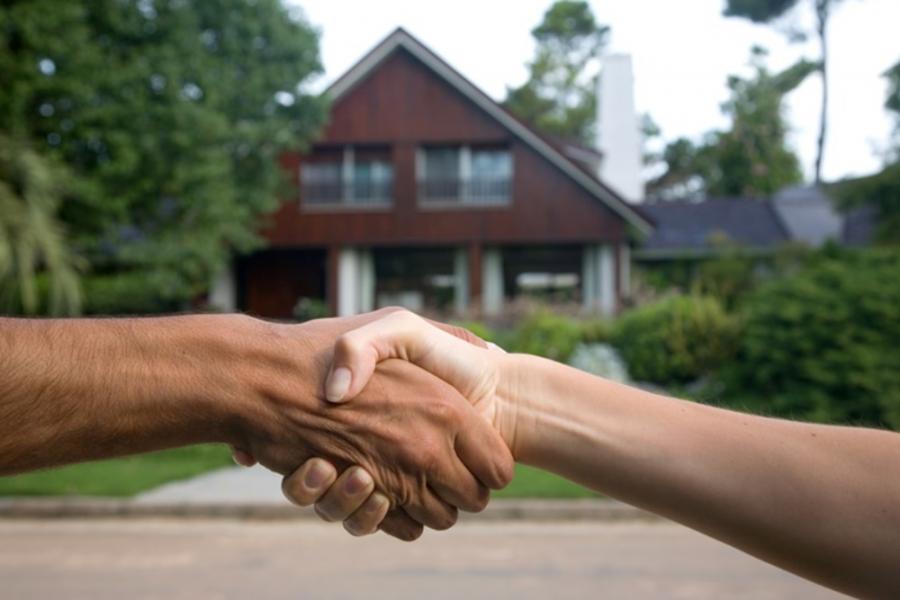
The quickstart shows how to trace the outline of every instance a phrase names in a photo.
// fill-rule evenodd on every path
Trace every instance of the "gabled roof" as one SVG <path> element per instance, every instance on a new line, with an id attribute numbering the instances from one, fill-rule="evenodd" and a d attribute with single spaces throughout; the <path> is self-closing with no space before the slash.
<path id="1" fill-rule="evenodd" d="M 652 233 L 651 223 L 606 185 L 577 166 L 554 146 L 513 116 L 471 82 L 451 67 L 435 53 L 403 29 L 398 28 L 361 59 L 325 91 L 335 102 L 352 89 L 397 50 L 402 49 L 407 51 L 438 76 L 475 104 L 524 143 L 530 147 L 640 232 L 646 235 Z"/>
<path id="2" fill-rule="evenodd" d="M 666 258 L 679 255 L 702 255 L 715 252 L 716 237 L 723 237 L 751 251 L 768 251 L 792 238 L 769 201 L 755 199 L 733 198 L 729 199 L 711 199 L 698 202 L 678 201 L 642 205 L 641 209 L 654 223 L 656 227 L 652 235 L 646 239 L 637 254 L 645 258 Z"/>
<path id="3" fill-rule="evenodd" d="M 834 207 L 831 200 L 819 186 L 794 186 L 783 189 L 773 196 L 772 201 L 775 210 L 793 239 L 817 247 L 830 240 L 839 241 L 843 238 L 844 218 Z"/>

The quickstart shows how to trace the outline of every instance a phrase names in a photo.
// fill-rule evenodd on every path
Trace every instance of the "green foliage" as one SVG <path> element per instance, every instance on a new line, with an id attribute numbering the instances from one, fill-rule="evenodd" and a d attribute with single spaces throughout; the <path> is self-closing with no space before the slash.
<path id="1" fill-rule="evenodd" d="M 898 128 L 900 128 L 900 61 L 899 61 L 883 75 L 888 79 L 888 95 L 885 104 L 885 108 L 894 113 L 898 121 Z"/>
<path id="2" fill-rule="evenodd" d="M 183 301 L 179 292 L 179 282 L 170 279 L 166 282 L 166 273 L 162 271 L 148 273 L 143 271 L 119 272 L 100 275 L 89 275 L 83 279 L 84 301 L 83 313 L 91 315 L 116 315 L 157 314 L 173 312 L 184 308 Z"/>
<path id="3" fill-rule="evenodd" d="M 841 207 L 848 209 L 866 206 L 874 208 L 877 222 L 876 237 L 881 243 L 900 244 L 900 160 L 874 175 L 840 182 L 832 186 L 831 193 Z"/>
<path id="4" fill-rule="evenodd" d="M 81 306 L 81 293 L 78 280 L 79 261 L 72 250 L 64 230 L 57 218 L 58 207 L 67 175 L 66 171 L 53 161 L 40 156 L 28 145 L 0 135 L 0 310 L 9 313 L 35 314 L 42 308 L 51 315 L 69 315 L 78 313 Z M 38 285 L 42 275 L 46 275 L 46 285 Z"/>
<path id="5" fill-rule="evenodd" d="M 765 23 L 784 15 L 798 3 L 798 0 L 727 0 L 724 15 L 731 17 L 742 17 L 747 18 L 754 22 L 761 23 Z"/>
<path id="6" fill-rule="evenodd" d="M 466 329 L 480 338 L 485 341 L 498 343 L 498 334 L 487 325 L 478 321 L 464 321 L 462 322 L 457 322 L 454 324 L 465 329 Z"/>
<path id="7" fill-rule="evenodd" d="M 591 65 L 607 42 L 609 27 L 598 24 L 587 1 L 557 0 L 545 14 L 541 23 L 531 31 L 537 45 L 535 58 L 529 65 L 529 80 L 518 88 L 508 88 L 504 106 L 519 117 L 547 133 L 592 143 L 596 112 L 596 76 L 590 73 Z"/>
<path id="8" fill-rule="evenodd" d="M 897 351 L 900 330 L 900 254 L 893 248 L 834 258 L 826 258 L 791 277 L 782 278 L 761 286 L 744 304 L 742 310 L 742 333 L 736 360 L 723 373 L 730 398 L 740 404 L 778 415 L 814 420 L 874 424 L 884 423 L 900 428 L 900 355 Z"/>
<path id="9" fill-rule="evenodd" d="M 784 187 L 801 182 L 802 174 L 797 156 L 787 146 L 786 138 L 788 127 L 784 115 L 784 97 L 819 67 L 818 63 L 802 60 L 782 72 L 772 74 L 762 62 L 765 52 L 756 48 L 750 61 L 755 73 L 749 79 L 731 75 L 727 83 L 732 97 L 722 105 L 723 113 L 732 119 L 729 130 L 710 132 L 699 146 L 684 138 L 669 143 L 662 154 L 667 166 L 664 173 L 647 186 L 652 195 L 667 198 L 701 194 L 714 197 L 768 197 Z"/>
<path id="10" fill-rule="evenodd" d="M 691 287 L 694 293 L 713 297 L 720 301 L 725 308 L 729 310 L 733 309 L 745 295 L 751 291 L 757 282 L 757 275 L 756 270 L 757 260 L 750 256 L 738 246 L 723 239 L 718 245 L 715 257 L 710 259 L 699 262 L 694 272 Z"/>
<path id="11" fill-rule="evenodd" d="M 81 252 L 98 272 L 146 272 L 148 282 L 165 281 L 167 297 L 174 293 L 183 301 L 201 292 L 232 251 L 253 247 L 261 216 L 276 208 L 284 181 L 277 159 L 284 150 L 301 146 L 313 136 L 325 118 L 324 99 L 300 93 L 300 85 L 320 71 L 316 32 L 277 0 L 185 2 L 178 0 L 108 0 L 63 2 L 38 0 L 6 2 L 0 10 L 0 129 L 30 140 L 38 154 L 55 157 L 69 167 L 72 177 L 60 212 Z"/>
<path id="12" fill-rule="evenodd" d="M 534 354 L 565 363 L 569 358 L 577 345 L 582 341 L 583 332 L 578 322 L 571 318 L 565 316 L 557 315 L 545 310 L 536 312 L 524 319 L 518 327 L 500 345 L 510 352 Z"/>
<path id="13" fill-rule="evenodd" d="M 683 384 L 712 373 L 731 358 L 734 352 L 737 334 L 735 323 L 716 299 L 702 296 L 674 296 L 632 310 L 621 317 L 613 332 L 612 342 L 621 354 L 633 379 L 661 384 Z"/>
<path id="14" fill-rule="evenodd" d="M 297 322 L 304 322 L 317 319 L 324 318 L 331 316 L 330 308 L 328 303 L 320 299 L 304 297 L 299 299 L 293 310 L 293 316 Z"/>

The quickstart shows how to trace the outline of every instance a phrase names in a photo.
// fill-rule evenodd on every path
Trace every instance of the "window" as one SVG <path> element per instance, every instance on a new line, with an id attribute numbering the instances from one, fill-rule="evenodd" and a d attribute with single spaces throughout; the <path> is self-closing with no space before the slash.
<path id="1" fill-rule="evenodd" d="M 322 205 L 390 205 L 393 192 L 393 166 L 391 162 L 390 148 L 382 146 L 345 146 L 317 148 L 305 159 L 301 169 L 301 192 L 304 203 L 311 206 Z"/>
<path id="2" fill-rule="evenodd" d="M 419 199 L 424 203 L 454 203 L 472 205 L 480 205 L 503 204 L 509 202 L 512 176 L 512 158 L 508 149 L 494 146 L 482 147 L 462 146 L 435 146 L 422 148 L 420 156 L 419 181 Z"/>

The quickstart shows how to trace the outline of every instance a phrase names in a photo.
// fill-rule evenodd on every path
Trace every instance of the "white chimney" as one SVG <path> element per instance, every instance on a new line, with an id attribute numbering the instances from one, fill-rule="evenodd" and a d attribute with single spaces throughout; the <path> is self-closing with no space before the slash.
<path id="1" fill-rule="evenodd" d="M 641 175 L 642 167 L 642 146 L 640 128 L 634 104 L 634 85 L 631 56 L 624 54 L 612 54 L 604 57 L 599 84 L 598 121 L 598 147 L 603 156 L 599 171 L 599 178 L 628 201 L 639 202 L 644 199 L 644 186 Z"/>

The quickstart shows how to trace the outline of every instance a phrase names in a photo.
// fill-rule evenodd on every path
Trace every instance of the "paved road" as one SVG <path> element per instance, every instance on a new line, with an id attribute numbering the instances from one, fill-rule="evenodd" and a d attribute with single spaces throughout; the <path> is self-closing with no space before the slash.
<path id="1" fill-rule="evenodd" d="M 837 596 L 679 526 L 664 522 L 500 523 L 463 523 L 447 533 L 430 532 L 415 544 L 404 544 L 379 535 L 356 541 L 335 526 L 303 521 L 265 522 L 172 520 L 168 521 L 47 521 L 0 521 L 0 599 L 56 598 L 101 600 L 114 598 L 179 600 L 184 599 L 388 598 L 396 599 L 489 598 L 568 598 L 689 599 L 829 599 Z"/>

